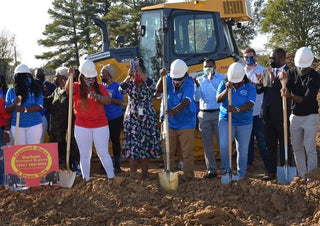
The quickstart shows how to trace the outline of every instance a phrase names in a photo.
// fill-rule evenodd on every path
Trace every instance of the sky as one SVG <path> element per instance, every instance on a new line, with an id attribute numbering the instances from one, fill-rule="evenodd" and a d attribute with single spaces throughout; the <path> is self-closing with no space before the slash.
<path id="1" fill-rule="evenodd" d="M 0 33 L 4 30 L 11 33 L 13 35 L 15 35 L 15 42 L 17 46 L 17 50 L 18 54 L 17 60 L 25 64 L 31 68 L 39 67 L 44 65 L 43 61 L 35 59 L 34 55 L 41 55 L 45 50 L 43 47 L 38 45 L 37 40 L 43 38 L 42 33 L 44 30 L 46 24 L 50 23 L 49 15 L 47 12 L 49 8 L 52 8 L 52 4 L 53 0 L 0 0 Z"/>
<path id="2" fill-rule="evenodd" d="M 4 30 L 14 35 L 15 35 L 18 55 L 17 60 L 25 64 L 31 68 L 34 68 L 44 66 L 45 61 L 35 59 L 34 55 L 40 55 L 47 50 L 42 46 L 38 45 L 37 40 L 44 38 L 42 34 L 45 29 L 45 25 L 51 22 L 51 21 L 47 12 L 50 7 L 51 9 L 53 0 L 0 0 L 0 33 Z M 256 39 L 252 43 L 252 47 L 258 50 L 263 50 L 263 44 L 267 41 L 266 36 L 258 35 Z"/>

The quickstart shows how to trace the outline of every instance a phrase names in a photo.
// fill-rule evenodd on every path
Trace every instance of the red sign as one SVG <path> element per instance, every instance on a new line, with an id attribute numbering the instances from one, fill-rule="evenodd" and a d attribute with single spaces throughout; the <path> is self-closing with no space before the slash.
<path id="1" fill-rule="evenodd" d="M 19 188 L 32 187 L 44 185 L 59 185 L 59 177 L 58 173 L 59 169 L 58 158 L 57 143 L 47 143 L 43 144 L 25 145 L 20 145 L 4 146 L 5 177 L 5 185 L 10 188 Z"/>

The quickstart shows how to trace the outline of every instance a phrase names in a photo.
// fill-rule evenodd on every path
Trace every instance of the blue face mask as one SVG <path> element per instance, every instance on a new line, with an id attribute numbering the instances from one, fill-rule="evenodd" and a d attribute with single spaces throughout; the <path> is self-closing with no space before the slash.
<path id="1" fill-rule="evenodd" d="M 245 64 L 249 66 L 251 66 L 255 64 L 256 64 L 256 59 L 249 57 L 247 58 L 245 58 Z"/>
<path id="2" fill-rule="evenodd" d="M 212 67 L 207 67 L 209 68 L 204 68 L 204 70 L 203 70 L 205 75 L 209 75 L 211 70 L 212 74 L 216 73 L 215 72 L 215 69 Z"/>
<path id="3" fill-rule="evenodd" d="M 28 87 L 30 87 L 32 82 L 32 78 L 31 77 L 27 77 L 25 80 L 25 85 Z"/>

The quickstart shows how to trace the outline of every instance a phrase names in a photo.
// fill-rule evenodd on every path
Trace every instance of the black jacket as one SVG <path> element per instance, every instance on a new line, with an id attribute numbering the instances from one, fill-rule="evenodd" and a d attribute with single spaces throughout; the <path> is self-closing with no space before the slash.
<path id="1" fill-rule="evenodd" d="M 277 76 L 273 82 L 271 82 L 268 74 L 265 70 L 263 74 L 262 72 L 263 80 L 263 85 L 257 87 L 257 93 L 264 93 L 263 103 L 262 107 L 263 111 L 263 119 L 266 121 L 275 120 L 279 121 L 283 121 L 283 112 L 282 99 L 280 91 L 282 87 L 281 83 L 278 77 Z M 291 111 L 291 100 L 287 98 L 287 110 L 288 118 L 289 118 Z M 288 71 L 290 68 L 286 65 L 284 68 L 285 71 Z"/>

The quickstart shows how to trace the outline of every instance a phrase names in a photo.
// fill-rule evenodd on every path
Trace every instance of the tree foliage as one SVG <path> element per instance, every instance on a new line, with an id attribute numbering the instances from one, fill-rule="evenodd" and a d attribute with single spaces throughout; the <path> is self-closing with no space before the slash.
<path id="1" fill-rule="evenodd" d="M 239 49 L 243 49 L 249 46 L 251 42 L 256 36 L 260 30 L 261 19 L 260 14 L 264 6 L 265 0 L 253 0 L 250 6 L 252 13 L 253 20 L 252 21 L 242 22 L 242 26 L 240 28 L 236 27 L 234 30 L 234 33 L 235 39 Z"/>
<path id="2" fill-rule="evenodd" d="M 53 69 L 63 64 L 68 65 L 78 65 L 81 58 L 85 55 L 92 54 L 101 51 L 100 47 L 103 46 L 101 42 L 102 38 L 98 27 L 94 25 L 92 19 L 95 17 L 102 19 L 108 24 L 111 47 L 117 47 L 114 41 L 117 35 L 124 35 L 127 37 L 125 46 L 133 46 L 138 44 L 139 37 L 138 24 L 140 20 L 140 11 L 142 7 L 163 2 L 163 0 L 149 0 L 145 1 L 131 0 L 112 1 L 106 0 L 53 0 L 53 7 L 47 11 L 52 19 L 51 23 L 47 24 L 43 33 L 46 38 L 38 40 L 39 44 L 49 48 L 48 51 L 36 56 L 35 58 L 47 60 L 47 68 Z"/>
<path id="3" fill-rule="evenodd" d="M 261 12 L 262 20 L 262 32 L 271 34 L 271 37 L 267 46 L 274 48 L 279 46 L 286 49 L 288 53 L 294 54 L 297 49 L 303 46 L 309 46 L 315 53 L 320 54 L 320 1 L 306 0 L 303 1 L 299 0 L 270 0 L 267 4 L 266 8 Z"/>
<path id="4" fill-rule="evenodd" d="M 16 63 L 15 60 L 16 56 L 15 47 L 16 43 L 15 42 L 15 36 L 5 30 L 1 30 L 3 31 L 0 31 L 0 75 L 2 76 L 6 76 L 10 75 L 8 74 L 11 68 L 15 66 L 14 63 Z"/>
<path id="5" fill-rule="evenodd" d="M 92 20 L 95 17 L 100 17 L 106 14 L 110 4 L 108 0 L 54 0 L 52 4 L 53 8 L 48 9 L 48 13 L 52 19 L 52 22 L 46 25 L 45 30 L 43 34 L 46 38 L 38 40 L 39 44 L 49 48 L 49 51 L 45 52 L 41 55 L 36 56 L 37 59 L 43 59 L 48 61 L 47 68 L 53 69 L 61 65 L 79 65 L 80 59 L 84 55 L 93 53 L 97 51 L 96 43 L 97 41 L 96 37 L 97 35 L 98 29 L 94 27 Z"/>

